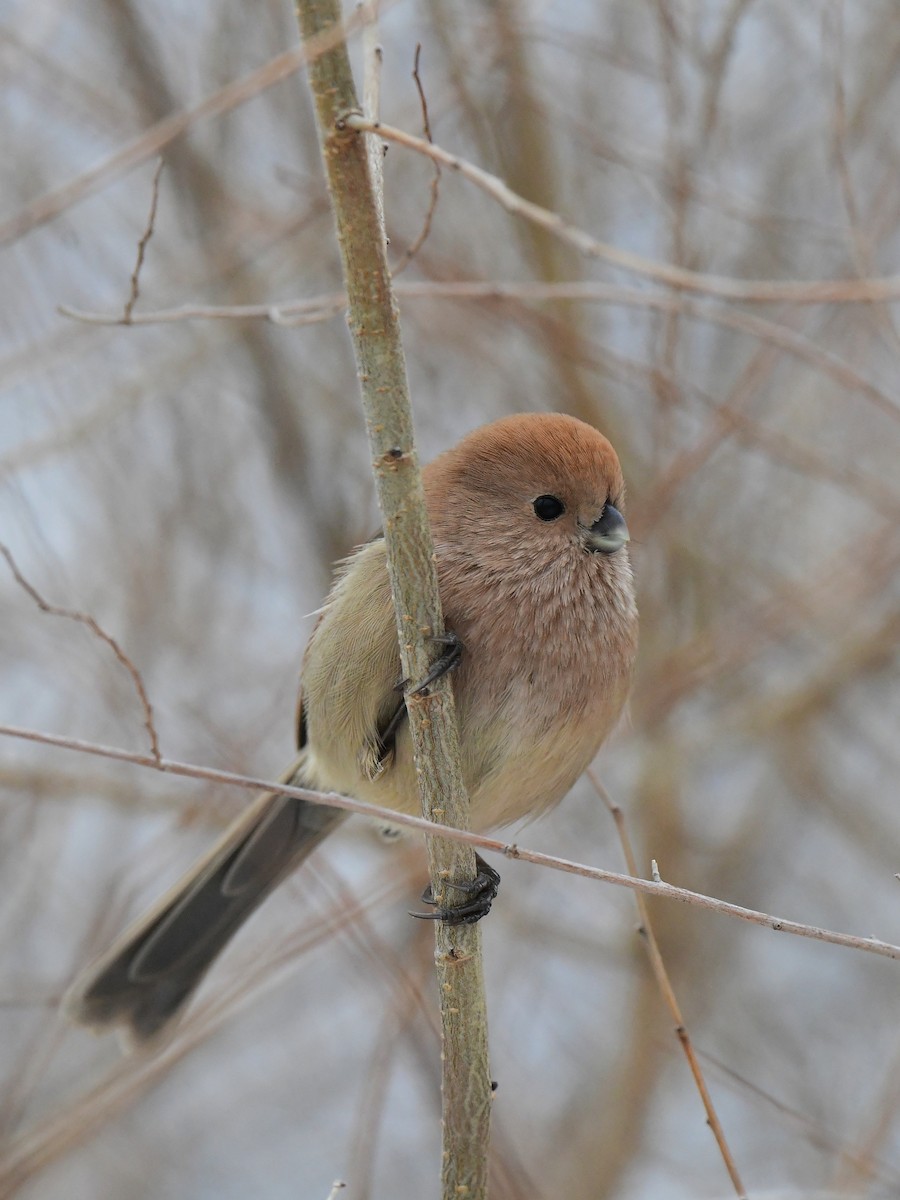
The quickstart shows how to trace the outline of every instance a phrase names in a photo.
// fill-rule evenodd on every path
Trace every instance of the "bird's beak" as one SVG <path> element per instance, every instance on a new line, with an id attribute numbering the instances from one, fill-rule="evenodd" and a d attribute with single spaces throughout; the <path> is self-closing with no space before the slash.
<path id="1" fill-rule="evenodd" d="M 618 551 L 631 539 L 624 517 L 612 504 L 607 502 L 599 519 L 590 526 L 584 529 L 585 542 L 588 549 L 606 554 L 612 554 Z"/>

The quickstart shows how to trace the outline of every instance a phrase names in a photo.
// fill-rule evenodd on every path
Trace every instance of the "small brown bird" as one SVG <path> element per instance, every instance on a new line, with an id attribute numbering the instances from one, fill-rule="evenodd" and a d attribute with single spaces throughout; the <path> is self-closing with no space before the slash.
<path id="1" fill-rule="evenodd" d="M 483 830 L 542 812 L 558 803 L 589 763 L 621 713 L 628 692 L 637 642 L 637 614 L 626 544 L 630 538 L 622 513 L 624 485 L 618 458 L 606 437 L 575 418 L 554 413 L 510 416 L 476 430 L 425 468 L 424 481 L 445 621 L 453 639 L 435 669 L 453 667 L 463 774 L 470 795 L 472 828 Z M 199 863 L 72 986 L 65 1002 L 74 1019 L 94 1027 L 121 1025 L 128 1040 L 143 1044 L 157 1037 L 180 1012 L 220 950 L 265 897 L 347 814 L 274 792 L 258 798 Z M 341 567 L 304 655 L 298 716 L 298 756 L 281 781 L 316 790 L 334 790 L 408 814 L 420 811 L 403 698 L 396 688 L 401 671 L 383 537 L 358 549 Z M 500 877 L 479 860 L 478 894 L 457 909 L 437 910 L 441 920 L 473 920 L 486 913 Z"/>

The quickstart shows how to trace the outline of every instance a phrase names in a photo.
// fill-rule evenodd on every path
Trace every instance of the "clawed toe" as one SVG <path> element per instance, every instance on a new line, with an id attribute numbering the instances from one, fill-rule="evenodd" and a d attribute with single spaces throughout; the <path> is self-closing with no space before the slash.
<path id="1" fill-rule="evenodd" d="M 441 677 L 457 667 L 460 663 L 464 647 L 462 641 L 455 633 L 449 631 L 429 639 L 436 644 L 444 647 L 443 653 L 438 657 L 425 677 L 412 691 L 412 695 L 420 695 L 426 692 L 431 684 Z"/>
<path id="2" fill-rule="evenodd" d="M 498 892 L 500 877 L 499 873 L 476 854 L 476 875 L 473 880 L 452 885 L 469 898 L 457 905 L 449 906 L 436 905 L 430 884 L 422 894 L 422 902 L 434 906 L 432 912 L 411 912 L 410 915 L 418 919 L 440 920 L 452 925 L 475 923 L 487 915 Z"/>

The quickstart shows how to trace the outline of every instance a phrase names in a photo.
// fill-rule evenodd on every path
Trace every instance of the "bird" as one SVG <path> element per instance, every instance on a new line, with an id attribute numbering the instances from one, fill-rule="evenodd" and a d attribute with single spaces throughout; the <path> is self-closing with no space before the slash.
<path id="1" fill-rule="evenodd" d="M 562 413 L 519 413 L 477 428 L 423 469 L 423 483 L 446 630 L 426 681 L 403 682 L 384 537 L 377 535 L 340 564 L 303 656 L 297 717 L 297 755 L 278 782 L 318 791 L 338 792 L 403 813 L 420 812 L 403 691 L 420 689 L 450 670 L 459 728 L 462 775 L 470 797 L 472 827 L 479 832 L 544 813 L 562 800 L 619 720 L 629 693 L 637 649 L 638 619 L 624 508 L 625 487 L 617 453 L 594 426 Z M 273 792 L 260 795 L 195 865 L 97 961 L 76 978 L 63 1003 L 70 1018 L 97 1031 L 117 1027 L 127 1046 L 151 1046 L 169 1035 L 213 961 L 256 908 L 348 815 L 340 810 Z M 436 906 L 430 915 L 452 922 L 477 920 L 488 911 L 500 876 L 479 857 L 472 891 L 456 909 Z"/>

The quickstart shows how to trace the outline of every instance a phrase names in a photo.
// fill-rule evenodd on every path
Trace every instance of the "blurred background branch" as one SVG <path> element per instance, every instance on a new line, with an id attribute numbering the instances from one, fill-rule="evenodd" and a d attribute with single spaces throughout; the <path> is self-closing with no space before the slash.
<path id="1" fill-rule="evenodd" d="M 870 289 L 900 263 L 899 31 L 893 4 L 601 0 L 587 6 L 404 0 L 383 16 L 382 107 L 386 124 L 419 136 L 423 110 L 411 73 L 418 43 L 432 139 L 598 242 L 688 277 L 756 281 L 757 301 L 692 295 L 571 250 L 445 169 L 429 234 L 398 282 L 422 459 L 510 410 L 560 408 L 597 424 L 623 452 L 642 613 L 641 661 L 629 721 L 601 758 L 602 777 L 627 812 L 642 874 L 656 857 L 665 880 L 748 907 L 900 941 L 896 724 L 900 486 L 895 291 Z M 265 0 L 253 12 L 165 0 L 36 0 L 4 17 L 2 122 L 10 160 L 0 193 L 4 254 L 0 527 L 25 579 L 52 602 L 92 616 L 138 663 L 166 755 L 264 778 L 290 747 L 297 664 L 334 562 L 379 524 L 342 321 L 342 286 L 314 134 L 289 5 Z M 314 875 L 269 901 L 186 1023 L 184 1053 L 156 1065 L 118 1062 L 114 1047 L 60 1027 L 51 1004 L 78 966 L 151 898 L 158 871 L 173 878 L 244 798 L 206 782 L 197 793 L 162 775 L 3 743 L 0 918 L 0 1119 L 11 1185 L 30 1197 L 325 1195 L 339 1176 L 347 1197 L 428 1196 L 438 1139 L 433 1023 L 415 999 L 430 967 L 430 946 L 404 914 L 425 881 L 420 849 L 379 846 L 360 822 L 321 854 Z M 496 1200 L 688 1200 L 722 1194 L 722 1171 L 639 940 L 630 897 L 555 872 L 511 870 L 486 931 L 495 1095 L 491 1191 Z M 894 1197 L 900 1177 L 895 963 L 750 930 L 658 901 L 651 912 L 658 942 L 749 1194 Z M 88 629 L 45 618 L 10 577 L 2 580 L 0 720 L 125 747 L 147 742 L 132 682 Z M 528 845 L 569 860 L 616 865 L 619 846 L 591 787 L 583 782 L 554 816 L 528 829 Z M 392 262 L 416 243 L 429 207 L 434 162 L 394 144 L 383 162 Z M 162 145 L 167 159 L 130 328 L 61 319 L 59 304 L 121 317 Z M 250 307 L 257 320 L 138 323 L 182 308 L 229 313 Z M 857 302 L 831 304 L 801 281 L 830 281 Z"/>

